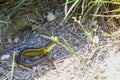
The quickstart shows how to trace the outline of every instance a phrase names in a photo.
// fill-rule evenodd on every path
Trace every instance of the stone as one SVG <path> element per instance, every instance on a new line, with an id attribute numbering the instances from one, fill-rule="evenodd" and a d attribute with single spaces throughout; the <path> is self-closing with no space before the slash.
<path id="1" fill-rule="evenodd" d="M 48 21 L 53 21 L 55 18 L 56 17 L 53 13 L 49 12 L 48 11 L 47 20 Z"/>
<path id="2" fill-rule="evenodd" d="M 9 54 L 6 54 L 1 56 L 1 61 L 6 60 L 7 60 L 11 57 L 10 56 Z"/>

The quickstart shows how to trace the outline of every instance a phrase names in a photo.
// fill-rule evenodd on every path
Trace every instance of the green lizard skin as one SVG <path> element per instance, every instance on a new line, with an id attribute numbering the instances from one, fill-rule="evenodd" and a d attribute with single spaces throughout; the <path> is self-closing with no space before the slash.
<path id="1" fill-rule="evenodd" d="M 54 42 L 50 43 L 49 43 L 44 46 L 45 47 L 39 48 L 27 48 L 21 51 L 21 54 L 22 52 L 24 56 L 31 56 L 31 57 L 44 55 L 50 52 L 56 45 L 56 43 Z"/>
<path id="2" fill-rule="evenodd" d="M 52 43 L 50 43 L 41 48 L 27 48 L 23 50 L 17 55 L 16 56 L 16 63 L 21 65 L 25 67 L 32 67 L 37 65 L 45 61 L 50 62 L 50 60 L 48 58 L 44 57 L 40 59 L 38 59 L 34 61 L 31 62 L 33 63 L 28 63 L 23 60 L 23 57 L 26 56 L 33 57 L 42 55 L 43 56 L 50 52 L 56 45 L 56 43 L 54 42 Z"/>

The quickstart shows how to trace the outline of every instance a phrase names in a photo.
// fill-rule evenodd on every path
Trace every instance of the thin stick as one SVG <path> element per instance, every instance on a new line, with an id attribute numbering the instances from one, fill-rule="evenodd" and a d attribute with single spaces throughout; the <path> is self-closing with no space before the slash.
<path id="1" fill-rule="evenodd" d="M 13 80 L 12 77 L 13 79 L 14 68 L 15 56 L 16 53 L 15 52 L 14 50 L 12 62 L 11 74 L 11 80 Z"/>

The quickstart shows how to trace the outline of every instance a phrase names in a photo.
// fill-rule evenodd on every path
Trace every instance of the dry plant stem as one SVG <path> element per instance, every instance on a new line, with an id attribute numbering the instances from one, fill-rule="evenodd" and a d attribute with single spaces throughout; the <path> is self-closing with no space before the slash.
<path id="1" fill-rule="evenodd" d="M 13 80 L 13 78 L 14 68 L 15 56 L 16 53 L 14 51 L 13 56 L 12 64 L 11 73 L 11 80 Z"/>
<path id="2" fill-rule="evenodd" d="M 79 1 L 80 0 L 76 0 L 75 2 L 68 11 L 63 20 L 62 23 L 62 25 L 72 10 Z"/>
<path id="3" fill-rule="evenodd" d="M 65 7 L 65 11 L 64 9 L 65 15 L 66 16 L 68 10 L 67 9 L 68 0 L 66 0 Z"/>
<path id="4" fill-rule="evenodd" d="M 7 80 L 11 74 L 11 71 L 9 71 L 5 76 L 0 79 L 2 80 Z"/>
<path id="5" fill-rule="evenodd" d="M 92 16 L 99 17 L 120 17 L 120 14 L 116 15 L 101 15 L 97 14 L 99 15 L 91 14 Z"/>

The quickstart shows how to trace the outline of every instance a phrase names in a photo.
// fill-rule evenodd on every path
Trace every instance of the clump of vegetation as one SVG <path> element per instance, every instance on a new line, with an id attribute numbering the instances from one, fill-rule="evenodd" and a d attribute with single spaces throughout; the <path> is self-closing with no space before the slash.
<path id="1" fill-rule="evenodd" d="M 106 27 L 107 29 L 108 32 L 110 32 L 105 34 L 108 34 L 104 36 L 108 36 L 111 34 L 108 33 L 113 33 L 112 32 L 117 30 L 120 27 L 117 25 L 120 25 L 119 23 L 120 19 L 119 17 L 120 15 L 120 0 L 66 0 L 65 7 L 65 16 L 62 22 L 63 23 L 70 19 L 72 17 L 75 17 L 73 18 L 74 20 L 74 21 L 78 23 L 81 27 L 85 33 L 89 41 L 91 42 L 94 40 L 92 39 L 96 34 L 96 30 L 98 29 L 98 25 L 96 25 L 98 24 L 94 25 L 94 21 L 99 19 L 99 23 L 100 22 L 102 21 L 103 22 L 99 24 L 103 24 L 104 27 L 103 28 L 106 32 Z M 91 19 L 90 20 L 89 26 L 84 26 L 82 25 L 82 21 L 87 20 L 87 19 Z M 72 5 L 69 8 L 68 10 L 68 5 Z"/>

